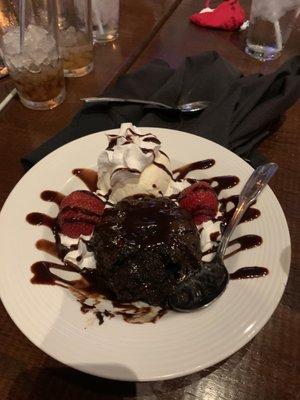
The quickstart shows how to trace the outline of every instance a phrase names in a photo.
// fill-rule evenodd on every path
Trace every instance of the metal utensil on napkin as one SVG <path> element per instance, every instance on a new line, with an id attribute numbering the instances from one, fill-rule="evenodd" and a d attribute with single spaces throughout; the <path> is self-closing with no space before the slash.
<path id="1" fill-rule="evenodd" d="M 140 104 L 145 105 L 156 108 L 170 110 L 175 110 L 179 111 L 183 113 L 190 113 L 200 111 L 208 107 L 211 102 L 207 101 L 198 101 L 190 103 L 183 104 L 176 106 L 170 106 L 163 103 L 152 101 L 136 99 L 115 98 L 95 97 L 88 98 L 82 98 L 81 100 L 87 103 L 100 103 L 104 104 L 111 103 L 125 103 Z"/>

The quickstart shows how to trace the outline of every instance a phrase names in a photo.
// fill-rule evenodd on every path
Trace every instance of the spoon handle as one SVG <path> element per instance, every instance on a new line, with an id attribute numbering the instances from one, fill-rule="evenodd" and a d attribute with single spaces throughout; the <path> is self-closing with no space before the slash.
<path id="1" fill-rule="evenodd" d="M 246 183 L 239 197 L 239 201 L 232 218 L 228 224 L 223 235 L 219 246 L 217 252 L 217 256 L 223 258 L 229 241 L 232 234 L 234 230 L 240 221 L 247 209 L 252 204 L 268 183 L 272 176 L 274 175 L 278 168 L 277 164 L 273 163 L 269 163 L 260 166 L 254 171 Z"/>
<path id="2" fill-rule="evenodd" d="M 159 102 L 145 100 L 133 99 L 115 98 L 95 97 L 92 97 L 88 98 L 82 98 L 81 100 L 87 103 L 108 103 L 112 102 L 121 103 L 130 103 L 137 104 L 150 105 L 166 109 L 171 109 L 175 108 Z"/>

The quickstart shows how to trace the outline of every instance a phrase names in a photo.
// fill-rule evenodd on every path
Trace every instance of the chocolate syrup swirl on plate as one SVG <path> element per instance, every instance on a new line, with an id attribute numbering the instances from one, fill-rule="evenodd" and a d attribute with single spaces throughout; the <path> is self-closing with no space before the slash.
<path id="1" fill-rule="evenodd" d="M 33 264 L 31 268 L 33 275 L 31 282 L 35 284 L 41 284 L 56 285 L 75 290 L 85 291 L 88 293 L 93 293 L 93 272 L 85 270 L 80 270 L 77 266 L 70 263 L 59 264 L 52 262 L 44 261 L 40 261 Z M 42 239 L 36 242 L 36 248 L 49 254 L 54 257 L 61 258 L 62 254 L 59 249 L 61 246 L 58 239 L 57 230 L 57 220 L 43 213 L 34 212 L 27 215 L 26 220 L 32 225 L 41 225 L 51 229 L 56 239 L 56 243 L 45 239 Z M 119 309 L 113 313 L 106 310 L 98 315 L 99 323 L 103 323 L 103 315 L 112 318 L 117 314 L 122 316 L 126 322 L 141 323 L 139 318 L 148 314 L 153 309 L 150 307 L 137 307 L 133 304 L 126 304 L 113 302 L 113 306 Z M 215 160 L 211 159 L 207 159 L 189 164 L 174 170 L 173 174 L 177 175 L 175 179 L 170 171 L 162 164 L 154 162 L 155 165 L 163 170 L 176 181 L 183 179 L 192 171 L 207 169 L 215 165 Z M 239 252 L 262 245 L 262 238 L 257 235 L 244 235 L 232 240 L 229 244 L 229 252 L 226 256 L 226 258 L 230 257 Z M 241 268 L 230 274 L 230 279 L 234 280 L 238 279 L 255 278 L 266 276 L 269 272 L 267 268 L 254 266 Z M 90 191 L 95 192 L 97 188 L 98 173 L 95 170 L 83 168 L 77 168 L 72 171 L 87 187 Z M 218 196 L 222 190 L 229 189 L 235 186 L 239 183 L 239 178 L 235 176 L 219 176 L 204 180 L 212 185 Z M 224 228 L 232 216 L 238 202 L 238 195 L 233 195 L 219 200 L 222 213 L 221 222 Z M 41 198 L 45 201 L 54 202 L 58 207 L 64 198 L 64 195 L 55 191 L 47 190 L 41 193 Z M 62 278 L 54 272 L 57 270 L 80 273 L 81 278 L 72 281 Z M 259 217 L 261 212 L 257 209 L 252 207 L 248 209 L 241 222 L 245 222 L 250 221 Z M 132 132 L 132 134 L 144 137 L 143 141 L 160 144 L 160 140 L 155 141 L 152 136 L 140 135 Z M 161 310 L 148 322 L 154 322 L 164 314 L 167 310 Z M 112 150 L 117 142 L 117 137 L 112 137 L 107 150 Z M 81 310 L 85 313 L 95 308 L 82 303 Z M 108 298 L 111 298 L 109 292 L 104 284 L 102 294 Z M 217 241 L 218 232 L 211 233 L 211 241 Z M 214 247 L 201 255 L 205 256 L 216 251 L 216 247 Z M 198 181 L 192 178 L 187 178 L 190 184 Z M 230 247 L 239 246 L 230 252 Z M 142 149 L 145 153 L 153 150 Z M 232 204 L 232 208 L 228 210 L 228 204 Z M 163 154 L 167 157 L 166 153 L 160 152 Z M 109 198 L 110 193 L 105 197 Z"/>
<path id="2" fill-rule="evenodd" d="M 174 170 L 173 169 L 173 174 L 178 174 L 176 178 L 176 180 L 180 180 L 185 178 L 189 173 L 198 170 L 202 170 L 207 169 L 215 165 L 215 160 L 211 159 L 207 159 L 207 160 L 198 161 L 190 164 L 188 164 Z"/>
<path id="3" fill-rule="evenodd" d="M 220 207 L 220 211 L 221 211 L 223 215 L 224 216 L 219 218 L 226 223 L 230 221 L 237 206 L 238 205 L 239 197 L 238 195 L 234 195 L 229 197 L 221 199 L 218 201 L 221 203 Z M 255 208 L 254 208 L 252 204 L 247 210 L 243 216 L 240 222 L 240 223 L 247 222 L 251 221 L 258 218 L 261 214 L 259 210 Z M 227 212 L 227 208 L 230 203 L 232 203 L 233 207 L 228 211 Z"/>
<path id="4" fill-rule="evenodd" d="M 33 274 L 31 281 L 33 283 L 52 285 L 56 285 L 66 287 L 75 285 L 81 278 L 75 281 L 70 281 L 63 278 L 51 271 L 51 269 L 54 269 L 63 271 L 74 272 L 78 273 L 82 271 L 73 264 L 59 264 L 52 262 L 42 261 L 38 261 L 31 266 L 31 270 Z"/>
<path id="5" fill-rule="evenodd" d="M 26 220 L 29 224 L 34 225 L 40 225 L 45 226 L 54 231 L 56 226 L 56 218 L 53 218 L 43 213 L 35 212 L 34 212 L 27 215 Z"/>
<path id="6" fill-rule="evenodd" d="M 250 249 L 256 247 L 260 246 L 262 243 L 262 239 L 260 236 L 251 234 L 253 235 L 244 235 L 235 239 L 231 240 L 228 245 L 228 248 L 235 246 L 233 245 L 238 245 L 238 248 L 226 254 L 225 259 L 230 257 L 242 251 Z M 215 246 L 208 250 L 207 251 L 202 253 L 202 256 L 207 256 L 205 255 L 211 254 L 215 252 L 218 246 Z"/>
<path id="7" fill-rule="evenodd" d="M 97 172 L 91 169 L 81 168 L 77 168 L 72 171 L 73 175 L 77 176 L 88 188 L 90 191 L 94 192 L 97 190 L 97 186 L 98 176 Z"/>
<path id="8" fill-rule="evenodd" d="M 230 176 L 221 176 L 215 177 L 208 179 L 203 179 L 212 186 L 218 197 L 222 190 L 223 190 L 232 188 L 237 185 L 240 181 L 238 177 L 228 175 Z M 211 184 L 216 183 L 216 186 Z"/>
<path id="9" fill-rule="evenodd" d="M 65 195 L 56 191 L 46 190 L 41 193 L 41 199 L 45 201 L 52 202 L 53 202 L 59 206 L 64 198 L 65 198 Z"/>
<path id="10" fill-rule="evenodd" d="M 256 266 L 252 267 L 247 267 L 241 268 L 236 271 L 235 272 L 230 274 L 230 279 L 232 280 L 250 278 L 256 278 L 268 275 L 269 272 L 267 268 L 259 267 Z"/>
<path id="11" fill-rule="evenodd" d="M 53 256 L 59 258 L 58 250 L 57 245 L 56 243 L 45 239 L 41 239 L 36 242 L 36 248 L 39 250 L 43 251 L 48 254 Z"/>

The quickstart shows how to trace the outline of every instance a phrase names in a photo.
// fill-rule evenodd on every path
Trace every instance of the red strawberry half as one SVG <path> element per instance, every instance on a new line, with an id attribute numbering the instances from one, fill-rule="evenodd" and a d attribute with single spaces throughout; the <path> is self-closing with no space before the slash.
<path id="1" fill-rule="evenodd" d="M 218 201 L 217 196 L 215 192 L 208 183 L 203 181 L 199 181 L 187 188 L 182 191 L 179 197 L 179 205 L 186 210 L 191 213 L 193 217 L 196 224 L 198 225 L 215 217 L 218 209 Z"/>
<path id="2" fill-rule="evenodd" d="M 77 207 L 90 212 L 98 213 L 102 214 L 104 207 L 104 203 L 93 193 L 86 190 L 81 190 L 79 191 L 75 191 L 70 194 L 63 199 L 60 205 L 60 210 L 62 210 L 66 207 L 72 208 Z"/>
<path id="3" fill-rule="evenodd" d="M 58 221 L 60 226 L 68 222 L 82 222 L 92 224 L 94 225 L 98 223 L 101 219 L 101 215 L 94 213 L 86 212 L 86 211 L 79 208 L 71 208 L 67 207 L 59 213 L 58 217 Z"/>
<path id="4" fill-rule="evenodd" d="M 92 234 L 94 227 L 94 225 L 85 223 L 83 222 L 67 222 L 62 225 L 60 229 L 62 234 L 63 234 L 71 238 L 77 238 L 81 236 L 79 235 L 83 235 L 88 236 Z"/>
<path id="5" fill-rule="evenodd" d="M 93 231 L 94 227 L 101 219 L 104 208 L 104 204 L 97 196 L 90 192 L 82 190 L 73 192 L 64 198 L 60 205 L 60 211 L 58 217 L 58 223 L 61 233 L 62 233 L 72 238 L 76 238 L 82 235 L 90 235 Z"/>

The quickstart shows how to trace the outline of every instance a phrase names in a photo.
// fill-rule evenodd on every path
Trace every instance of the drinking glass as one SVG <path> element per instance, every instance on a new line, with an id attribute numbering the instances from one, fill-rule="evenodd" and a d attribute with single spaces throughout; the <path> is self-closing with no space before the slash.
<path id="1" fill-rule="evenodd" d="M 51 109 L 62 103 L 65 97 L 65 89 L 62 65 L 59 55 L 57 40 L 57 18 L 55 0 L 46 0 L 35 2 L 35 6 L 28 0 L 19 0 L 14 2 L 16 6 L 15 11 L 8 1 L 6 4 L 7 8 L 1 10 L 3 15 L 12 22 L 1 26 L 1 32 L 0 45 L 3 57 L 9 73 L 15 84 L 21 101 L 25 106 L 33 109 L 42 110 Z M 10 17 L 16 13 L 15 19 Z M 20 30 L 20 25 L 24 27 Z"/>
<path id="2" fill-rule="evenodd" d="M 284 1 L 280 0 L 253 0 L 252 3 L 250 19 L 250 24 L 247 37 L 245 52 L 251 56 L 261 61 L 266 61 L 278 58 L 281 54 L 282 50 L 290 35 L 300 10 L 300 0 L 288 0 Z"/>
<path id="3" fill-rule="evenodd" d="M 64 73 L 66 77 L 81 77 L 89 73 L 93 68 L 93 45 L 92 36 L 91 13 L 91 0 L 57 0 L 58 14 L 59 41 L 60 53 L 63 60 Z"/>
<path id="4" fill-rule="evenodd" d="M 94 42 L 104 43 L 114 41 L 118 37 L 119 21 L 119 0 L 92 0 L 92 14 L 93 36 Z"/>

